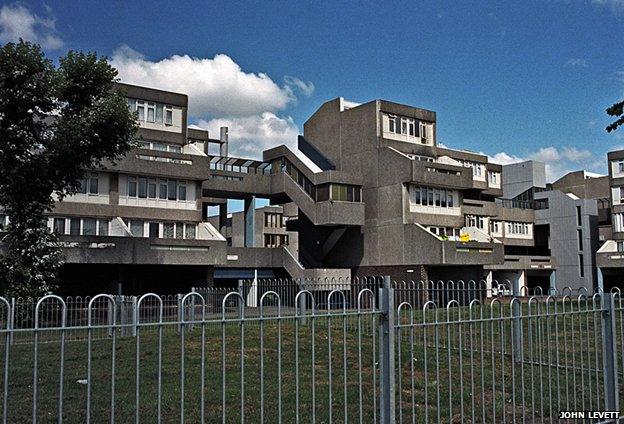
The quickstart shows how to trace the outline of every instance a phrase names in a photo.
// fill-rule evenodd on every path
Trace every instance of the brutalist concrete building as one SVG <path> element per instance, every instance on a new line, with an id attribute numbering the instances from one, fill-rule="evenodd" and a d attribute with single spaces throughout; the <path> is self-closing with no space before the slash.
<path id="1" fill-rule="evenodd" d="M 397 280 L 483 280 L 488 284 L 505 279 L 518 286 L 550 288 L 568 285 L 571 251 L 560 257 L 556 239 L 563 222 L 555 224 L 545 205 L 578 200 L 551 189 L 531 169 L 529 177 L 488 161 L 485 155 L 439 146 L 436 135 L 436 112 L 382 100 L 359 104 L 339 98 L 324 103 L 305 123 L 296 154 L 283 145 L 264 151 L 262 160 L 229 156 L 228 128 L 222 128 L 217 136 L 187 124 L 188 96 L 155 89 L 119 84 L 139 122 L 141 145 L 116 165 L 90 170 L 79 193 L 58 203 L 48 218 L 50 230 L 59 233 L 66 257 L 63 275 L 64 291 L 84 294 L 92 292 L 180 292 L 191 287 L 235 284 L 237 279 L 258 277 L 329 278 L 386 274 Z M 591 251 L 599 234 L 585 228 L 597 213 L 593 205 L 582 203 L 582 244 L 573 254 L 584 255 L 578 284 L 592 286 L 596 278 Z M 243 199 L 243 211 L 227 213 L 227 199 Z M 271 205 L 257 209 L 256 199 L 269 199 Z"/>

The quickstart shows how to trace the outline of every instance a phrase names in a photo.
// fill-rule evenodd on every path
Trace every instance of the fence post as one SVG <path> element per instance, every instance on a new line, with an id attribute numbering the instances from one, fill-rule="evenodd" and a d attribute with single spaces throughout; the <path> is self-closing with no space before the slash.
<path id="1" fill-rule="evenodd" d="M 395 423 L 395 364 L 394 356 L 395 352 L 394 337 L 394 319 L 395 315 L 394 306 L 394 291 L 390 286 L 390 280 L 389 276 L 385 276 L 383 282 L 383 286 L 379 291 L 381 312 L 379 325 L 380 385 L 380 416 L 382 424 L 391 424 Z"/>
<path id="2" fill-rule="evenodd" d="M 615 301 L 612 293 L 603 293 L 602 323 L 603 349 L 603 369 L 605 397 L 605 411 L 619 411 L 619 398 L 618 376 L 617 363 L 616 340 L 615 309 Z"/>
<path id="3" fill-rule="evenodd" d="M 137 319 L 138 315 L 137 308 L 137 298 L 136 296 L 132 296 L 132 325 L 133 323 L 132 330 L 132 336 L 135 337 L 137 336 Z"/>
<path id="4" fill-rule="evenodd" d="M 512 284 L 512 300 L 514 300 L 512 309 L 513 317 L 512 332 L 514 354 L 513 356 L 516 363 L 523 363 L 523 346 L 522 333 L 521 310 L 520 298 L 522 295 L 520 287 L 520 282 L 517 281 Z"/>
<path id="5" fill-rule="evenodd" d="M 11 330 L 15 329 L 15 308 L 16 304 L 15 299 L 13 296 L 11 299 L 11 307 L 9 319 L 9 322 Z M 10 345 L 14 345 L 14 332 L 15 331 L 11 331 L 10 336 Z"/>

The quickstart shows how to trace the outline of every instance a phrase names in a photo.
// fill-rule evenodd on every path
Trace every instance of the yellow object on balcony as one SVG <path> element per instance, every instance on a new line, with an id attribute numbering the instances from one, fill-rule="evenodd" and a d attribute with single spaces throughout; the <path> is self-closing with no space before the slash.
<path id="1" fill-rule="evenodd" d="M 465 243 L 470 241 L 470 235 L 466 233 L 462 233 L 464 234 L 460 234 L 460 242 Z"/>

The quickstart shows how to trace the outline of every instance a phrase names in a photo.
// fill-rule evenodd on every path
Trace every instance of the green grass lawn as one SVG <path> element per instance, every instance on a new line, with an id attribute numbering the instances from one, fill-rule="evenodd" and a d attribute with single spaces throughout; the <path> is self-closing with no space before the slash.
<path id="1" fill-rule="evenodd" d="M 507 422 L 548 422 L 562 409 L 600 409 L 602 405 L 602 359 L 600 339 L 600 322 L 597 314 L 580 313 L 573 316 L 552 318 L 522 318 L 521 323 L 523 337 L 522 362 L 512 360 L 521 357 L 512 344 L 512 320 L 489 320 L 491 309 L 483 308 L 485 322 L 422 325 L 423 319 L 433 322 L 433 311 L 425 317 L 419 312 L 414 314 L 415 327 L 402 327 L 396 341 L 396 390 L 398 422 L 472 422 L 501 421 L 504 415 Z M 241 410 L 246 422 L 261 422 L 261 391 L 264 395 L 264 422 L 277 422 L 280 415 L 283 423 L 310 422 L 326 423 L 330 422 L 374 422 L 378 402 L 379 362 L 375 323 L 369 314 L 362 317 L 364 330 L 358 338 L 357 317 L 347 317 L 345 337 L 342 317 L 318 317 L 299 326 L 298 333 L 293 318 L 281 322 L 281 346 L 277 320 L 268 320 L 264 326 L 264 345 L 262 350 L 259 322 L 245 324 L 243 338 L 239 323 L 226 323 L 224 340 L 219 322 L 205 325 L 204 402 L 206 422 L 220 422 L 222 415 L 222 347 L 225 340 L 226 422 L 241 422 Z M 19 343 L 11 347 L 9 382 L 9 422 L 31 422 L 33 401 L 33 344 Z M 175 325 L 168 325 L 163 329 L 161 379 L 162 389 L 161 422 L 179 422 L 181 413 L 181 338 Z M 77 382 L 87 377 L 87 343 L 83 341 L 66 342 L 63 408 L 64 422 L 81 423 L 85 421 L 87 386 Z M 136 340 L 133 336 L 116 339 L 115 356 L 115 420 L 120 423 L 133 422 L 135 416 Z M 140 401 L 138 409 L 142 423 L 155 422 L 157 414 L 158 336 L 154 327 L 140 331 Z M 59 372 L 59 342 L 39 343 L 38 388 L 38 418 L 40 422 L 55 422 L 58 414 Z M 92 343 L 92 422 L 107 422 L 110 416 L 112 340 L 106 338 Z M 201 325 L 185 331 L 184 416 L 187 422 L 199 422 L 201 407 Z M 450 318 L 468 317 L 468 309 L 454 310 Z M 241 342 L 244 367 L 244 395 L 241 389 Z M 261 382 L 261 350 L 264 354 L 264 383 Z M 447 312 L 438 310 L 438 320 L 445 321 Z M 595 342 L 594 324 L 598 330 L 598 349 Z M 297 386 L 299 390 L 299 408 L 295 407 Z M 295 359 L 299 351 L 299 369 L 297 374 Z M 314 357 L 312 361 L 312 338 L 314 334 Z M 343 364 L 346 348 L 346 370 Z M 405 314 L 400 321 L 407 324 Z"/>

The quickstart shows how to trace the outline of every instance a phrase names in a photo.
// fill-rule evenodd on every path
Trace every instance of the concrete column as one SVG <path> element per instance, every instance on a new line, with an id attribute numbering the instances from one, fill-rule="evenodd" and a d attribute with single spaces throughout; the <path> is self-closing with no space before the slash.
<path id="1" fill-rule="evenodd" d="M 552 270 L 551 274 L 550 275 L 550 279 L 549 294 L 554 294 L 556 289 L 557 289 L 556 280 L 556 270 Z"/>
<path id="2" fill-rule="evenodd" d="M 218 229 L 221 234 L 225 237 L 226 230 L 227 212 L 227 203 L 224 203 L 219 205 L 219 227 Z"/>
<path id="3" fill-rule="evenodd" d="M 603 270 L 599 267 L 597 267 L 597 287 L 603 291 L 604 291 L 604 279 L 602 271 Z"/>
<path id="4" fill-rule="evenodd" d="M 256 198 L 253 196 L 244 200 L 244 247 L 254 247 L 255 229 L 255 204 Z"/>
<path id="5" fill-rule="evenodd" d="M 493 296 L 493 290 L 492 286 L 493 282 L 493 271 L 488 271 L 485 277 L 485 281 L 486 297 L 488 297 L 488 298 Z"/>
<path id="6" fill-rule="evenodd" d="M 526 280 L 525 270 L 521 270 L 518 274 L 518 278 L 516 279 L 514 283 L 517 286 L 512 288 L 512 292 L 514 293 L 518 293 L 521 295 L 527 295 Z"/>

